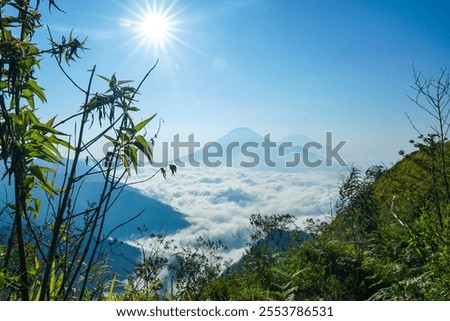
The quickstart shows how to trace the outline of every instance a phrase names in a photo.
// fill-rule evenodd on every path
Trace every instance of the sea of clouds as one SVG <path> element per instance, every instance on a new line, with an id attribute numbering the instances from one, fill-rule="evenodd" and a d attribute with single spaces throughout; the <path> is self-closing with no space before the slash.
<path id="1" fill-rule="evenodd" d="M 340 183 L 340 175 L 334 171 L 321 171 L 316 169 L 295 173 L 290 173 L 270 171 L 261 171 L 243 168 L 225 167 L 210 168 L 206 167 L 187 167 L 178 169 L 176 176 L 168 174 L 165 180 L 160 173 L 150 180 L 144 183 L 133 185 L 144 194 L 171 206 L 185 215 L 187 220 L 191 225 L 173 235 L 168 236 L 178 242 L 189 243 L 199 236 L 215 241 L 220 240 L 229 248 L 225 254 L 228 259 L 235 260 L 240 257 L 245 247 L 245 243 L 248 236 L 249 219 L 252 214 L 259 213 L 263 215 L 282 214 L 288 213 L 297 217 L 299 226 L 309 217 L 324 219 L 330 219 Z M 139 180 L 146 179 L 155 173 L 156 169 L 151 167 L 147 167 L 140 170 Z M 142 239 L 139 241 L 145 245 L 148 240 Z"/>

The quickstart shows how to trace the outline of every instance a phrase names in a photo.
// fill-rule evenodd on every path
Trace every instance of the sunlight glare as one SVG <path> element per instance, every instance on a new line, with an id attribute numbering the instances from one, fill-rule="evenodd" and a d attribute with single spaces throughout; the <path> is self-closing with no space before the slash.
<path id="1" fill-rule="evenodd" d="M 154 0 L 151 2 L 146 0 L 143 5 L 136 10 L 131 12 L 133 16 L 130 20 L 132 29 L 135 35 L 132 40 L 139 42 L 138 48 L 142 49 L 143 48 L 147 51 L 152 51 L 157 54 L 166 52 L 167 47 L 175 41 L 181 42 L 176 33 L 180 31 L 177 27 L 180 22 L 177 18 L 181 11 L 174 11 L 175 1 L 168 5 L 166 5 L 166 1 L 160 1 Z"/>
<path id="2" fill-rule="evenodd" d="M 149 41 L 154 41 L 163 42 L 164 38 L 168 37 L 170 30 L 170 22 L 165 17 L 152 12 L 146 15 L 141 23 L 141 31 L 144 37 L 147 37 Z"/>

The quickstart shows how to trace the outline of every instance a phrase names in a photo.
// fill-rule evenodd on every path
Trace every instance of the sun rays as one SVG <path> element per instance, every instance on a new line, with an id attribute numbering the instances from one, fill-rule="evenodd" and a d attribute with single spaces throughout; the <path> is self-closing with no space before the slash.
<path id="1" fill-rule="evenodd" d="M 131 17 L 120 20 L 120 25 L 133 31 L 133 37 L 129 40 L 136 44 L 136 50 L 142 50 L 153 53 L 157 56 L 166 52 L 168 47 L 177 42 L 182 42 L 178 35 L 182 31 L 180 27 L 181 21 L 178 17 L 182 11 L 181 9 L 176 9 L 176 1 L 172 1 L 168 5 L 166 1 L 149 0 L 144 2 L 133 10 L 126 8 Z"/>

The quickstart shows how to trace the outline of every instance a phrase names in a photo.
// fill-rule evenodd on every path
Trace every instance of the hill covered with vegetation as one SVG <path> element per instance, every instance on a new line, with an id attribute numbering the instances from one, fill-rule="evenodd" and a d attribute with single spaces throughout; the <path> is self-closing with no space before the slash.
<path id="1" fill-rule="evenodd" d="M 202 299 L 236 300 L 448 300 L 450 296 L 450 230 L 448 174 L 447 163 L 450 158 L 449 144 L 438 140 L 434 134 L 422 139 L 422 143 L 414 143 L 418 149 L 387 170 L 380 166 L 373 167 L 364 172 L 351 167 L 340 188 L 340 198 L 336 208 L 336 217 L 329 223 L 310 220 L 306 230 L 313 238 L 305 242 L 292 242 L 286 250 L 263 249 L 257 242 L 245 254 L 243 267 L 210 282 L 198 296 Z M 282 223 L 288 216 L 273 216 L 264 218 L 267 228 L 271 219 Z"/>

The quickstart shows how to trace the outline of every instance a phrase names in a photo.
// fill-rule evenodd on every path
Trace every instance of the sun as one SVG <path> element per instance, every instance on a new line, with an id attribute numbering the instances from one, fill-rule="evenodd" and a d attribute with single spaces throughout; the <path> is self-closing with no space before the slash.
<path id="1" fill-rule="evenodd" d="M 157 13 L 150 12 L 145 16 L 144 15 L 143 20 L 140 24 L 140 31 L 143 37 L 150 41 L 156 42 L 160 45 L 163 45 L 164 41 L 167 41 L 167 38 L 170 38 L 170 20 L 166 17 Z"/>
<path id="2" fill-rule="evenodd" d="M 132 16 L 128 19 L 124 19 L 120 22 L 121 26 L 132 29 L 134 35 L 132 41 L 138 43 L 138 49 L 144 48 L 147 51 L 152 51 L 158 55 L 162 52 L 166 52 L 168 46 L 176 42 L 181 42 L 177 35 L 180 31 L 180 20 L 177 18 L 181 11 L 175 11 L 176 0 L 169 4 L 165 1 L 152 0 L 152 2 L 148 1 L 143 1 L 142 5 L 132 11 L 128 9 Z"/>
<path id="3" fill-rule="evenodd" d="M 140 19 L 137 24 L 137 29 L 138 37 L 142 39 L 141 41 L 160 49 L 164 49 L 167 44 L 174 38 L 174 23 L 170 17 L 164 12 L 156 11 L 152 10 L 143 13 L 140 17 Z"/>

